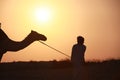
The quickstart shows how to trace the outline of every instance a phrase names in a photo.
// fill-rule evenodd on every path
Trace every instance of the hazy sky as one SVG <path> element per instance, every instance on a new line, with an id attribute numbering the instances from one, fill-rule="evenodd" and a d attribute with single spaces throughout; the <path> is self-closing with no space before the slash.
<path id="1" fill-rule="evenodd" d="M 46 43 L 55 48 L 67 54 L 67 55 L 71 55 L 71 51 L 72 47 L 76 42 L 76 37 L 80 35 L 84 36 L 85 40 L 85 44 L 87 48 L 85 55 L 86 60 L 94 60 L 92 59 L 102 60 L 112 58 L 120 58 L 120 1 L 118 0 L 0 0 L 0 21 L 2 24 L 2 28 L 12 40 L 16 41 L 20 41 L 24 39 L 30 32 L 32 30 L 34 30 L 47 36 L 48 40 L 44 43 Z M 35 42 L 31 44 L 31 45 L 24 49 L 17 52 L 8 52 L 3 56 L 2 61 L 2 62 L 21 61 L 29 61 L 33 60 L 34 61 L 46 61 L 55 59 L 58 60 L 67 58 L 67 57 L 57 52 L 38 42 Z M 49 17 L 50 18 L 46 21 L 41 21 L 36 18 L 42 17 L 40 16 L 36 16 L 36 10 L 38 11 L 37 15 L 39 15 L 40 10 L 42 7 L 43 11 L 47 9 Z"/>

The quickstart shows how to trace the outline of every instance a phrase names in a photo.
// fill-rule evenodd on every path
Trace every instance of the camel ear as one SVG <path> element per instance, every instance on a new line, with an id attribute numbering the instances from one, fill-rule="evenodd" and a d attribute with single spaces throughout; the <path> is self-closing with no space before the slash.
<path id="1" fill-rule="evenodd" d="M 31 30 L 31 33 L 36 32 L 33 30 Z"/>

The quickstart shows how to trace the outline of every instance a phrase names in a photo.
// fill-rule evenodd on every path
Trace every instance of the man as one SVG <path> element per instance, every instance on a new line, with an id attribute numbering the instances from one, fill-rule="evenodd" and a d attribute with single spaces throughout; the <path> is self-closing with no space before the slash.
<path id="1" fill-rule="evenodd" d="M 82 66 L 85 62 L 84 55 L 85 55 L 86 47 L 84 44 L 84 38 L 82 36 L 78 36 L 77 39 L 77 44 L 73 45 L 71 57 L 71 61 L 73 65 L 74 71 L 73 76 L 74 80 L 79 80 L 79 76 L 80 77 L 82 73 L 81 74 Z"/>

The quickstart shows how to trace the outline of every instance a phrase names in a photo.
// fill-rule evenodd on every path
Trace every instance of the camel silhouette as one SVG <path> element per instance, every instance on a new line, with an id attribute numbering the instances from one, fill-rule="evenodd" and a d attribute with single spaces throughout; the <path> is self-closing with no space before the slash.
<path id="1" fill-rule="evenodd" d="M 35 41 L 42 40 L 42 41 L 46 41 L 47 39 L 47 37 L 43 35 L 38 33 L 35 31 L 31 30 L 31 33 L 29 34 L 28 35 L 24 40 L 20 41 L 14 41 L 10 39 L 2 29 L 0 29 L 0 62 L 4 53 L 5 54 L 7 51 L 18 51 L 22 49 L 23 49 L 28 46 Z"/>

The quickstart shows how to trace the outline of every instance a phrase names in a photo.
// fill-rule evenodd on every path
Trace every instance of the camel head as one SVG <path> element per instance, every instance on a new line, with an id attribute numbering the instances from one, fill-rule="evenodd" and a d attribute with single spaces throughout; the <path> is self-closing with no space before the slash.
<path id="1" fill-rule="evenodd" d="M 31 30 L 30 36 L 31 34 L 32 39 L 36 40 L 40 40 L 45 41 L 47 40 L 47 37 L 42 34 L 40 34 L 35 31 Z"/>

